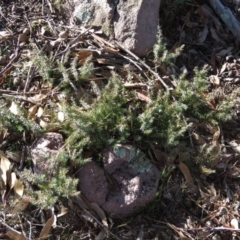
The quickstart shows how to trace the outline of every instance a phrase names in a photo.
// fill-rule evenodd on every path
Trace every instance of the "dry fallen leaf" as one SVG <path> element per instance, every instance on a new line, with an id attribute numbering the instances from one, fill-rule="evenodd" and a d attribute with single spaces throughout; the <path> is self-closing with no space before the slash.
<path id="1" fill-rule="evenodd" d="M 86 49 L 82 49 L 78 51 L 77 55 L 79 59 L 79 65 L 83 65 L 89 58 L 90 57 L 92 56 L 93 52 L 90 50 Z"/>
<path id="2" fill-rule="evenodd" d="M 6 31 L 0 31 L 0 40 L 3 39 L 8 39 L 13 36 L 13 35 Z"/>
<path id="3" fill-rule="evenodd" d="M 211 75 L 209 78 L 210 82 L 215 85 L 218 86 L 220 85 L 220 78 L 216 75 Z"/>
<path id="4" fill-rule="evenodd" d="M 68 29 L 59 33 L 58 37 L 63 39 L 67 38 L 69 34 L 69 30 Z"/>
<path id="5" fill-rule="evenodd" d="M 227 141 L 227 142 L 236 153 L 240 153 L 240 146 L 239 141 L 234 140 L 232 141 Z"/>
<path id="6" fill-rule="evenodd" d="M 8 184 L 9 184 L 11 190 L 13 188 L 16 180 L 17 180 L 16 175 L 13 171 L 11 174 L 11 176 L 10 180 Z"/>
<path id="7" fill-rule="evenodd" d="M 179 235 L 180 238 L 178 239 L 185 240 L 189 240 L 189 238 L 184 235 L 181 231 L 177 231 Z"/>
<path id="8" fill-rule="evenodd" d="M 192 185 L 194 185 L 194 182 L 188 167 L 187 166 L 187 165 L 180 161 L 179 160 L 179 164 L 178 166 L 183 174 L 186 181 L 188 183 Z"/>
<path id="9" fill-rule="evenodd" d="M 79 205 L 82 209 L 89 210 L 88 204 L 84 201 L 80 193 L 79 192 L 77 193 L 73 196 L 72 197 L 75 203 L 77 203 L 77 205 Z M 68 203 L 70 207 L 71 205 L 72 207 L 73 209 L 73 204 L 70 198 Z"/>
<path id="10" fill-rule="evenodd" d="M 219 74 L 222 74 L 226 69 L 227 71 L 228 64 L 226 61 L 222 66 Z"/>
<path id="11" fill-rule="evenodd" d="M 38 112 L 38 107 L 39 106 L 36 105 L 32 106 L 32 107 L 28 109 L 28 116 L 29 118 L 34 120 L 36 116 L 37 110 Z"/>
<path id="12" fill-rule="evenodd" d="M 7 158 L 12 160 L 16 162 L 20 162 L 21 158 L 21 156 L 22 152 L 18 151 L 14 150 L 16 151 L 8 151 L 7 149 L 6 154 Z"/>
<path id="13" fill-rule="evenodd" d="M 19 198 L 21 198 L 23 195 L 24 190 L 24 186 L 22 181 L 18 179 L 16 179 L 14 183 L 14 189 L 13 187 L 15 195 L 16 196 Z"/>
<path id="14" fill-rule="evenodd" d="M 200 145 L 202 145 L 206 143 L 205 139 L 197 133 L 193 132 L 195 133 L 192 133 L 192 138 L 195 144 Z"/>
<path id="15" fill-rule="evenodd" d="M 36 115 L 39 119 L 43 114 L 44 112 L 44 109 L 41 107 L 39 107 L 37 112 Z"/>
<path id="16" fill-rule="evenodd" d="M 208 195 L 208 199 L 210 203 L 216 202 L 219 198 L 220 196 L 221 195 L 217 194 L 216 188 L 215 190 L 214 185 L 210 185 L 210 188 L 208 189 L 207 190 L 210 195 Z"/>
<path id="17" fill-rule="evenodd" d="M 40 120 L 39 124 L 42 128 L 47 129 L 47 128 L 49 124 L 45 121 L 41 119 Z"/>
<path id="18" fill-rule="evenodd" d="M 208 28 L 207 24 L 205 24 L 204 29 L 199 35 L 199 39 L 198 37 L 197 42 L 199 44 L 201 44 L 205 41 L 208 34 Z"/>
<path id="19" fill-rule="evenodd" d="M 104 226 L 108 227 L 107 219 L 105 214 L 103 210 L 100 208 L 98 204 L 94 203 L 90 203 L 91 208 L 95 211 L 100 218 Z"/>
<path id="20" fill-rule="evenodd" d="M 16 200 L 15 205 L 12 211 L 12 214 L 16 214 L 16 213 L 24 211 L 27 207 L 30 201 L 29 198 L 25 197 L 24 198 Z"/>
<path id="21" fill-rule="evenodd" d="M 21 43 L 25 43 L 28 42 L 29 39 L 27 35 L 25 34 L 20 34 L 19 36 L 19 40 Z"/>
<path id="22" fill-rule="evenodd" d="M 104 52 L 112 54 L 119 54 L 119 50 L 117 49 L 116 49 L 109 47 L 105 47 L 105 45 L 102 49 L 102 52 Z"/>
<path id="23" fill-rule="evenodd" d="M 60 209 L 60 213 L 57 214 L 57 217 L 60 217 L 68 213 L 68 208 L 67 208 L 63 206 L 61 206 Z"/>
<path id="24" fill-rule="evenodd" d="M 240 178 L 240 169 L 235 167 L 228 172 L 228 176 L 230 176 L 232 178 Z"/>
<path id="25" fill-rule="evenodd" d="M 96 236 L 95 240 L 102 240 L 106 239 L 106 234 L 103 230 Z"/>
<path id="26" fill-rule="evenodd" d="M 6 128 L 1 127 L 0 134 L 0 145 L 2 143 L 4 139 L 8 136 L 9 132 L 8 134 L 8 129 Z"/>
<path id="27" fill-rule="evenodd" d="M 96 59 L 97 63 L 102 64 L 110 64 L 111 62 L 111 60 L 103 58 L 98 58 Z"/>
<path id="28" fill-rule="evenodd" d="M 200 190 L 200 193 L 204 203 L 205 204 L 209 205 L 210 204 L 217 202 L 219 200 L 220 196 L 217 192 L 215 188 L 214 189 L 214 185 L 210 185 L 209 188 L 205 189 L 207 190 L 205 191 Z"/>
<path id="29" fill-rule="evenodd" d="M 215 24 L 216 28 L 218 31 L 223 29 L 222 25 L 219 20 L 215 13 L 213 11 L 207 4 L 202 4 L 204 5 L 199 6 L 198 12 L 204 15 L 204 17 L 205 17 Z"/>
<path id="30" fill-rule="evenodd" d="M 211 35 L 213 39 L 220 43 L 224 43 L 222 40 L 217 34 L 214 28 L 210 27 L 210 29 Z"/>
<path id="31" fill-rule="evenodd" d="M 220 129 L 221 128 L 217 127 L 217 131 L 215 132 L 213 136 L 213 140 L 212 141 L 214 142 L 218 140 L 220 136 L 221 132 L 220 133 Z"/>
<path id="32" fill-rule="evenodd" d="M 39 238 L 42 240 L 42 239 L 46 239 L 48 236 L 50 231 L 55 219 L 55 216 L 52 212 L 52 217 L 48 219 L 48 220 L 41 231 Z"/>
<path id="33" fill-rule="evenodd" d="M 232 46 L 231 46 L 226 49 L 225 47 L 224 49 L 217 53 L 216 52 L 216 56 L 222 57 L 228 55 L 226 54 L 230 54 L 234 47 Z M 225 62 L 224 65 L 227 65 L 227 62 Z M 222 73 L 222 70 L 219 72 Z"/>
<path id="34" fill-rule="evenodd" d="M 8 230 L 6 234 L 11 240 L 26 240 L 26 239 L 23 234 L 16 231 Z"/>
<path id="35" fill-rule="evenodd" d="M 30 100 L 28 101 L 39 103 L 37 102 L 42 102 L 46 97 L 47 99 L 47 94 L 37 94 L 32 97 L 27 98 Z"/>
<path id="36" fill-rule="evenodd" d="M 10 161 L 6 157 L 2 151 L 0 151 L 1 162 L 0 167 L 0 179 L 2 183 L 3 181 L 3 185 L 1 189 L 1 194 L 3 198 L 4 198 L 4 197 L 6 190 L 7 183 L 9 182 L 9 177 L 8 179 L 9 173 L 8 175 L 10 168 L 11 170 L 11 165 Z"/>
<path id="37" fill-rule="evenodd" d="M 139 92 L 136 92 L 139 99 L 146 102 L 151 103 L 152 101 L 150 98 Z"/>
<path id="38" fill-rule="evenodd" d="M 149 143 L 150 145 L 155 157 L 158 162 L 165 165 L 166 164 L 170 164 L 172 163 L 171 160 L 168 155 L 164 152 L 158 149 L 156 149 L 154 145 L 150 142 Z"/>

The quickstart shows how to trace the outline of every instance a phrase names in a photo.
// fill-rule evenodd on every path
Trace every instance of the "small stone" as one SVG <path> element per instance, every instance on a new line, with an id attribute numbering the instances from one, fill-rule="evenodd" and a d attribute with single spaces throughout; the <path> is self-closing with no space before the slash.
<path id="1" fill-rule="evenodd" d="M 57 170 L 60 164 L 53 161 L 52 161 L 57 155 L 59 153 L 59 149 L 63 146 L 64 143 L 62 135 L 58 133 L 50 132 L 43 134 L 43 135 L 32 148 L 31 151 L 31 155 L 33 163 L 34 168 L 34 172 L 38 174 L 44 174 L 49 177 L 51 177 L 54 175 L 54 171 L 58 171 Z"/>

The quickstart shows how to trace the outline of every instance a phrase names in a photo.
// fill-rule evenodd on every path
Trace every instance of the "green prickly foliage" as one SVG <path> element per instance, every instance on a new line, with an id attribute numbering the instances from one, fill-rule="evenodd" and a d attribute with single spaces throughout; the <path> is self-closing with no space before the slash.
<path id="1" fill-rule="evenodd" d="M 128 101 L 123 95 L 123 88 L 117 77 L 114 76 L 110 79 L 108 84 L 101 94 L 101 95 L 92 105 L 88 110 L 84 111 L 80 108 L 76 106 L 66 109 L 68 118 L 71 128 L 71 132 L 69 139 L 69 143 L 77 147 L 85 146 L 98 148 L 104 145 L 112 144 L 116 138 L 123 141 L 128 138 L 128 125 L 125 117 L 126 111 L 123 106 Z"/>
<path id="2" fill-rule="evenodd" d="M 67 167 L 67 163 L 70 157 L 66 151 L 60 151 L 57 157 L 50 157 L 47 172 L 43 172 L 40 174 L 36 174 L 29 170 L 25 169 L 17 174 L 21 177 L 21 178 L 30 183 L 32 187 L 26 190 L 27 194 L 31 197 L 31 203 L 35 204 L 42 208 L 46 208 L 53 205 L 56 201 L 63 197 L 68 197 L 76 192 L 76 187 L 78 180 L 71 177 L 68 173 L 69 171 Z"/>
<path id="3" fill-rule="evenodd" d="M 186 114 L 196 118 L 202 121 L 208 121 L 215 125 L 220 121 L 225 121 L 230 119 L 232 115 L 232 110 L 235 104 L 236 96 L 237 92 L 235 91 L 228 95 L 222 94 L 222 98 L 218 100 L 218 89 L 213 89 L 211 93 L 208 93 L 208 89 L 209 85 L 207 78 L 207 69 L 205 66 L 202 70 L 195 69 L 195 76 L 192 82 L 181 78 L 178 80 L 176 88 L 174 90 L 174 95 L 177 102 L 180 102 L 186 106 Z M 211 103 L 212 101 L 216 102 L 216 106 L 212 106 Z"/>
<path id="4" fill-rule="evenodd" d="M 112 145 L 116 143 L 124 143 L 130 141 L 142 145 L 149 141 L 167 148 L 177 145 L 188 129 L 191 123 L 187 123 L 185 117 L 192 117 L 197 119 L 201 122 L 209 122 L 213 124 L 230 119 L 231 112 L 235 103 L 236 93 L 226 95 L 214 89 L 209 93 L 209 84 L 207 78 L 207 68 L 195 69 L 195 75 L 191 82 L 182 76 L 177 80 L 175 88 L 168 90 L 154 90 L 154 82 L 150 79 L 148 83 L 149 87 L 148 96 L 152 102 L 141 102 L 136 96 L 134 91 L 125 90 L 121 78 L 114 72 L 106 85 L 101 91 L 96 83 L 88 81 L 94 69 L 90 57 L 81 68 L 77 68 L 77 57 L 68 65 L 68 57 L 62 62 L 52 63 L 44 54 L 35 49 L 35 56 L 33 56 L 33 64 L 37 66 L 39 73 L 45 81 L 57 82 L 58 89 L 66 89 L 70 92 L 77 87 L 81 89 L 81 84 L 89 82 L 89 86 L 96 97 L 93 103 L 86 103 L 83 98 L 79 100 L 73 99 L 69 102 L 62 103 L 66 118 L 62 123 L 61 130 L 67 135 L 67 143 L 62 154 L 49 165 L 54 175 L 50 180 L 41 175 L 37 176 L 28 171 L 23 171 L 24 178 L 38 186 L 36 191 L 29 190 L 31 195 L 37 204 L 43 207 L 51 205 L 62 196 L 68 196 L 76 191 L 76 181 L 67 176 L 67 162 L 71 161 L 83 164 L 87 161 L 83 157 L 83 151 L 90 148 L 101 149 L 108 145 Z M 10 112 L 5 101 L 2 101 L 0 111 L 0 127 L 20 132 L 24 130 L 30 130 L 36 133 L 41 130 L 38 125 L 21 114 L 17 116 Z M 181 48 L 175 53 L 169 53 L 160 38 L 153 50 L 156 65 L 170 63 L 178 56 Z M 202 159 L 207 158 L 211 149 L 205 147 L 202 151 Z M 55 160 L 62 166 L 58 169 L 54 168 Z M 204 164 L 209 167 L 210 163 Z M 61 81 L 55 79 L 60 77 Z M 216 105 L 211 105 L 212 101 Z"/>
<path id="5" fill-rule="evenodd" d="M 184 79 L 184 77 L 180 77 L 174 89 L 167 91 L 161 91 L 154 97 L 153 93 L 149 92 L 149 96 L 153 99 L 151 103 L 140 103 L 136 101 L 127 101 L 135 94 L 124 90 L 121 80 L 115 73 L 103 91 L 98 90 L 98 97 L 93 104 L 84 110 L 80 107 L 76 105 L 70 108 L 66 108 L 68 119 L 66 129 L 69 136 L 68 140 L 69 144 L 77 148 L 91 147 L 100 148 L 106 145 L 122 142 L 131 141 L 143 142 L 150 141 L 156 142 L 164 146 L 176 146 L 182 136 L 183 137 L 189 125 L 185 120 L 186 116 L 194 117 L 202 121 L 207 121 L 215 124 L 219 121 L 227 120 L 231 115 L 231 110 L 234 104 L 234 94 L 229 98 L 223 97 L 214 110 L 211 107 L 210 100 L 206 98 L 208 92 L 207 71 L 207 67 L 200 70 L 195 69 L 195 76 L 192 82 Z M 213 94 L 212 98 L 214 98 L 214 89 Z"/>
<path id="6" fill-rule="evenodd" d="M 39 125 L 34 122 L 35 121 L 30 120 L 25 116 L 23 111 L 21 111 L 21 108 L 15 103 L 18 108 L 18 115 L 16 115 L 9 110 L 5 101 L 3 100 L 1 101 L 0 102 L 0 129 L 7 129 L 11 132 L 17 132 L 19 133 L 25 131 L 23 130 L 34 132 L 32 133 L 38 134 L 42 132 L 42 130 L 39 126 Z"/>

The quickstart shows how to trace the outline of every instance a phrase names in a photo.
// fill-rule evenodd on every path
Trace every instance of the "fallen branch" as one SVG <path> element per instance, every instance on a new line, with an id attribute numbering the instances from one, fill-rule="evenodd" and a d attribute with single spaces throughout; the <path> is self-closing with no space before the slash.
<path id="1" fill-rule="evenodd" d="M 119 238 L 113 233 L 103 224 L 94 216 L 93 215 L 92 213 L 82 206 L 79 202 L 79 200 L 84 202 L 85 205 L 89 207 L 89 204 L 84 200 L 84 196 L 81 194 L 74 198 L 74 197 L 70 199 L 76 204 L 76 205 L 80 207 L 80 209 L 81 209 L 93 219 L 97 222 L 98 225 L 102 227 L 102 229 L 103 229 L 117 240 L 122 240 Z"/>
<path id="2" fill-rule="evenodd" d="M 143 83 L 124 83 L 124 87 L 127 88 L 144 88 L 142 87 L 147 88 L 147 85 Z"/>
<path id="3" fill-rule="evenodd" d="M 176 230 L 181 231 L 186 233 L 186 231 L 223 231 L 223 230 L 227 231 L 236 232 L 240 232 L 240 229 L 238 229 L 226 227 L 220 226 L 222 227 L 209 227 L 205 226 L 207 227 L 191 228 L 183 228 L 177 227 L 173 225 L 166 222 L 158 221 L 159 220 L 154 220 L 155 222 L 166 225 L 173 229 L 174 230 Z"/>
<path id="4" fill-rule="evenodd" d="M 233 34 L 238 40 L 240 43 L 240 24 L 233 14 L 229 8 L 224 6 L 221 2 L 220 0 L 209 0 L 209 3 L 216 13 L 226 25 L 227 27 Z"/>
<path id="5" fill-rule="evenodd" d="M 170 90 L 170 89 L 166 83 L 164 81 L 159 75 L 159 74 L 152 70 L 150 66 L 149 66 L 137 56 L 133 53 L 130 51 L 126 49 L 120 44 L 116 41 L 115 40 L 116 45 L 120 47 L 119 48 L 125 51 L 126 52 L 135 59 L 141 64 L 150 72 L 158 79 L 156 80 L 159 80 L 165 88 L 166 90 Z"/>
<path id="6" fill-rule="evenodd" d="M 17 236 L 21 236 L 23 239 L 23 236 L 22 233 L 9 226 L 9 225 L 5 223 L 3 219 L 0 219 L 0 224 L 1 224 L 7 228 L 9 230 L 16 234 Z M 26 240 L 29 240 L 29 238 L 26 238 L 24 237 Z M 17 238 L 20 239 L 22 238 Z"/>

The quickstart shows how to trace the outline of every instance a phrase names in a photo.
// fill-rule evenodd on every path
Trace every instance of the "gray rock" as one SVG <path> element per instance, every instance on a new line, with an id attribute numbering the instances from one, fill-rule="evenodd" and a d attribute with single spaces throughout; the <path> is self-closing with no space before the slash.
<path id="1" fill-rule="evenodd" d="M 70 21 L 75 20 L 76 23 L 80 25 L 85 25 L 100 26 L 105 34 L 108 36 L 112 35 L 111 34 L 111 27 L 112 21 L 114 14 L 114 9 L 113 5 L 109 4 L 107 0 L 67 0 L 65 4 L 63 9 L 65 14 L 70 20 Z"/>
<path id="2" fill-rule="evenodd" d="M 105 34 L 111 38 L 115 38 L 120 43 L 127 49 L 134 52 L 137 55 L 141 57 L 146 56 L 147 52 L 151 49 L 156 41 L 159 23 L 159 9 L 161 0 L 132 0 L 128 1 L 116 0 L 68 0 L 68 2 L 65 6 L 65 11 L 69 17 L 75 18 L 78 24 L 100 26 Z"/>
<path id="3" fill-rule="evenodd" d="M 91 162 L 82 167 L 78 174 L 79 181 L 78 188 L 89 201 L 97 203 L 105 212 L 113 217 L 119 216 L 122 217 L 126 217 L 137 211 L 154 198 L 157 190 L 160 173 L 158 169 L 149 161 L 141 151 L 133 146 L 125 145 L 119 145 L 113 148 L 111 146 L 103 151 L 103 159 L 104 169 L 98 166 L 95 162 Z"/>
<path id="4" fill-rule="evenodd" d="M 64 143 L 63 138 L 61 134 L 52 132 L 50 132 L 43 134 L 43 135 L 36 143 L 32 148 L 31 151 L 31 155 L 33 163 L 34 168 L 34 172 L 38 174 L 45 174 L 50 177 L 54 175 L 54 171 L 57 171 L 59 165 L 53 161 L 54 157 L 56 157 L 58 153 L 60 148 L 62 147 Z"/>
<path id="5" fill-rule="evenodd" d="M 142 57 L 146 56 L 147 52 L 151 49 L 156 41 L 158 31 L 159 21 L 159 14 L 160 0 L 135 0 L 130 1 L 119 1 L 119 4 L 117 6 L 117 10 L 114 16 L 114 29 L 115 37 L 118 41 L 124 45 L 124 47 L 132 51 L 137 55 Z"/>

